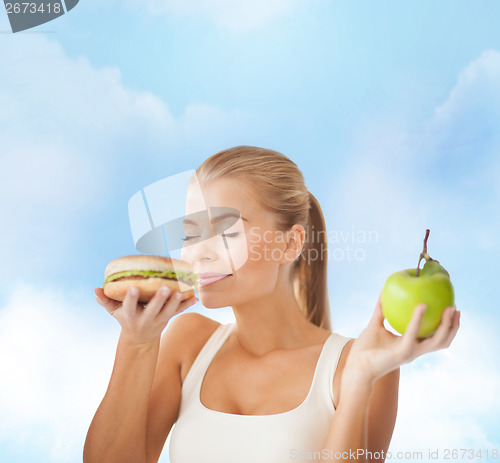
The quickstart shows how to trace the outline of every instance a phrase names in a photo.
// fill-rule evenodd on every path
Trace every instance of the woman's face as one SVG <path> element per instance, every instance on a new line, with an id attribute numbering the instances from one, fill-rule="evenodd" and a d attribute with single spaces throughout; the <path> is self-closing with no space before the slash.
<path id="1" fill-rule="evenodd" d="M 274 291 L 283 252 L 286 247 L 286 233 L 278 231 L 274 225 L 275 215 L 260 207 L 253 197 L 253 193 L 246 183 L 236 179 L 217 179 L 201 187 L 202 196 L 195 188 L 189 189 L 186 204 L 186 217 L 184 221 L 184 245 L 181 251 L 181 258 L 191 263 L 194 269 L 200 276 L 200 285 L 197 290 L 203 305 L 208 308 L 226 307 L 243 303 L 255 298 L 261 297 Z M 203 206 L 208 210 L 210 214 L 199 212 Z"/>

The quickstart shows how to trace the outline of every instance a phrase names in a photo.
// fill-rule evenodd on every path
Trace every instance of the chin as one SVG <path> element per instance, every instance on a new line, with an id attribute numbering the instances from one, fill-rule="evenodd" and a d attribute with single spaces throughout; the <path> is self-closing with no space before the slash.
<path id="1" fill-rule="evenodd" d="M 229 306 L 226 304 L 218 304 L 212 303 L 214 304 L 207 303 L 200 299 L 200 302 L 202 302 L 202 305 L 207 309 L 214 309 L 225 308 Z"/>
<path id="2" fill-rule="evenodd" d="M 227 300 L 222 300 L 223 298 L 208 294 L 201 294 L 198 291 L 198 296 L 203 307 L 208 309 L 212 309 L 225 308 L 230 306 Z"/>

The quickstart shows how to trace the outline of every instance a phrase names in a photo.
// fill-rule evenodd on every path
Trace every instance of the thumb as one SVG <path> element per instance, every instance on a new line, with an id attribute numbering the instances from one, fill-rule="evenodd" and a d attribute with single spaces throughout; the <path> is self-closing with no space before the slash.
<path id="1" fill-rule="evenodd" d="M 114 300 L 107 297 L 102 289 L 103 288 L 95 288 L 94 292 L 96 296 L 96 300 L 99 304 L 105 308 L 107 312 L 113 315 L 114 313 L 121 304 L 121 302 L 117 301 Z"/>
<path id="2" fill-rule="evenodd" d="M 382 309 L 381 299 L 382 297 L 382 291 L 381 291 L 378 297 L 373 314 L 369 322 L 369 325 L 376 326 L 376 327 L 381 326 L 383 327 L 384 317 Z"/>

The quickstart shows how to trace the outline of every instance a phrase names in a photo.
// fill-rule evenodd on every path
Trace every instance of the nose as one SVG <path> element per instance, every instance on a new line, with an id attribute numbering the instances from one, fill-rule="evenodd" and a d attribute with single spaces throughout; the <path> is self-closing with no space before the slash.
<path id="1" fill-rule="evenodd" d="M 213 236 L 203 239 L 203 236 L 198 242 L 184 246 L 181 251 L 181 258 L 191 263 L 205 261 L 217 261 L 222 257 L 221 253 L 226 251 L 221 236 Z"/>

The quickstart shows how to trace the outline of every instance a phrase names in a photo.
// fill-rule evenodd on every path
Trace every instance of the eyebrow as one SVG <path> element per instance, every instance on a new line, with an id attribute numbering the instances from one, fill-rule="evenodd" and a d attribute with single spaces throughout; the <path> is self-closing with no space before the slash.
<path id="1" fill-rule="evenodd" d="M 214 218 L 213 217 L 212 223 L 218 222 L 224 219 L 229 218 L 240 218 L 243 220 L 248 222 L 248 220 L 242 216 L 232 213 L 227 213 L 221 215 Z M 198 223 L 189 219 L 185 219 L 184 218 L 183 223 L 184 224 L 198 225 Z"/>

